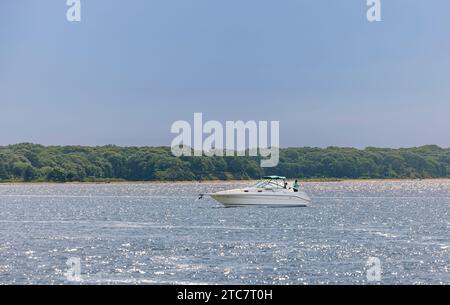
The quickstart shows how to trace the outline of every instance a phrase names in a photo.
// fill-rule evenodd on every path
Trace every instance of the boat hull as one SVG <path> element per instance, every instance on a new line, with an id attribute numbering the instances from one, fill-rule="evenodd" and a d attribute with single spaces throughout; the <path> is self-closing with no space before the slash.
<path id="1" fill-rule="evenodd" d="M 292 195 L 270 194 L 240 194 L 220 193 L 210 194 L 211 197 L 222 204 L 227 207 L 255 206 L 282 207 L 305 207 L 309 205 L 310 201 L 306 194 L 294 193 Z"/>

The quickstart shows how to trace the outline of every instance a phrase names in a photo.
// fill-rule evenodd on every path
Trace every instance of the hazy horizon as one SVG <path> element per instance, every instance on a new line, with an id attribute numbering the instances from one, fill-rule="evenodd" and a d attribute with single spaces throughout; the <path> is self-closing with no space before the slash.
<path id="1" fill-rule="evenodd" d="M 154 1 L 82 0 L 82 20 L 77 24 L 66 21 L 66 1 L 5 0 L 0 2 L 0 146 L 26 142 L 47 145 L 66 145 L 169 146 L 174 135 L 170 133 L 170 125 L 178 119 L 193 122 L 193 112 L 202 112 L 206 120 L 280 120 L 280 147 L 380 147 L 391 148 L 436 145 L 446 148 L 450 147 L 450 39 L 450 2 L 446 0 L 426 1 L 382 1 L 382 22 L 369 23 L 366 18 L 366 0 L 335 1 L 319 0 L 274 2 L 269 0 L 227 1 Z"/>
<path id="2" fill-rule="evenodd" d="M 361 147 L 353 146 L 280 146 L 279 149 L 298 148 L 318 148 L 323 149 L 336 147 L 339 148 L 345 148 L 363 150 L 368 148 L 387 149 L 406 149 L 423 147 L 428 146 L 436 146 L 442 149 L 450 149 L 450 147 L 446 147 L 434 144 L 424 144 L 424 145 L 405 147 L 392 147 L 370 146 Z M 60 144 L 52 144 L 48 145 L 44 144 L 28 142 L 19 142 L 21 143 L 4 144 L 0 144 L 0 147 L 12 146 L 16 145 L 27 144 L 40 145 L 46 147 L 51 147 L 53 146 L 58 147 L 71 146 L 94 147 L 110 146 L 123 147 L 168 147 L 169 149 L 170 145 L 123 145 L 111 144 L 93 145 L 71 144 L 62 145 Z"/>

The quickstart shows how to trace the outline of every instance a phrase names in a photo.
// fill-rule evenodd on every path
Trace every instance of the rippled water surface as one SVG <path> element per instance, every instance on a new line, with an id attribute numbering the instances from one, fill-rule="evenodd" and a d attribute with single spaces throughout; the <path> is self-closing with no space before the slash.
<path id="1" fill-rule="evenodd" d="M 69 267 L 66 263 L 69 258 L 80 259 L 82 283 L 264 284 L 341 283 L 367 283 L 367 261 L 370 256 L 380 258 L 382 272 L 381 283 L 450 283 L 450 180 L 430 181 L 387 181 L 304 183 L 303 187 L 313 199 L 313 206 L 305 208 L 223 208 L 211 199 L 197 200 L 197 194 L 244 186 L 249 182 L 153 184 L 0 184 L 0 283 L 35 283 L 39 284 L 72 283 L 65 275 Z"/>

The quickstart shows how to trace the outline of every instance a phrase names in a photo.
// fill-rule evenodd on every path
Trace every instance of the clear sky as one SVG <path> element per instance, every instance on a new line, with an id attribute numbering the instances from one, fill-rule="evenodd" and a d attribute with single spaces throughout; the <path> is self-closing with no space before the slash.
<path id="1" fill-rule="evenodd" d="M 193 112 L 202 112 L 206 120 L 280 120 L 281 146 L 367 146 L 404 147 L 432 144 L 450 147 L 450 0 L 382 0 L 382 23 L 369 23 L 366 18 L 366 0 L 81 0 L 83 18 L 79 24 L 66 21 L 66 0 L 0 0 L 0 145 L 22 142 L 31 142 L 45 144 L 116 145 L 169 145 L 174 136 L 169 129 L 174 120 L 193 120 Z"/>

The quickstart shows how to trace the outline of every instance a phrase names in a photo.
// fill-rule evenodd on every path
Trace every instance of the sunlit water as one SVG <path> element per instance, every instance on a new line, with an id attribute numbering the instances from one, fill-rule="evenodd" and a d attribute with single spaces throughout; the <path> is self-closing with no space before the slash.
<path id="1" fill-rule="evenodd" d="M 381 283 L 450 283 L 450 180 L 430 181 L 395 181 L 304 183 L 303 187 L 313 199 L 313 206 L 305 208 L 224 208 L 209 198 L 197 200 L 197 194 L 242 186 L 249 183 L 111 184 L 34 184 L 0 185 L 0 283 L 38 284 L 75 283 L 237 284 L 364 283 L 368 283 L 366 263 L 369 257 L 378 257 L 381 263 Z M 69 267 L 66 263 L 69 258 L 80 259 L 81 275 L 78 283 L 65 275 Z"/>

